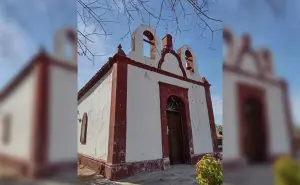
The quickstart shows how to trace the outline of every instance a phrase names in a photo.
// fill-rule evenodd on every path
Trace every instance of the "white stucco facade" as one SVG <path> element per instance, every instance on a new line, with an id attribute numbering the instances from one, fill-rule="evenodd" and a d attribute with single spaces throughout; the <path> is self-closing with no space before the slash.
<path id="1" fill-rule="evenodd" d="M 268 157 L 276 156 L 283 154 L 290 154 L 291 150 L 290 139 L 287 116 L 284 97 L 285 97 L 284 90 L 280 84 L 282 80 L 274 74 L 272 57 L 269 51 L 264 48 L 257 50 L 251 49 L 251 42 L 248 42 L 246 36 L 239 39 L 234 38 L 233 34 L 225 28 L 223 36 L 227 49 L 225 56 L 223 72 L 223 119 L 224 127 L 223 132 L 225 136 L 223 139 L 223 145 L 224 161 L 228 160 L 228 161 L 245 158 L 241 153 L 240 144 L 241 140 L 240 133 L 241 124 L 239 120 L 240 111 L 238 107 L 239 96 L 238 91 L 238 84 L 244 84 L 263 89 L 265 96 L 263 101 L 265 102 L 267 142 L 266 150 Z"/>
<path id="2" fill-rule="evenodd" d="M 49 123 L 49 161 L 52 163 L 58 162 L 73 161 L 77 161 L 77 145 L 75 141 L 77 140 L 77 129 L 76 124 L 74 125 L 77 121 L 76 117 L 77 109 L 77 75 L 74 71 L 70 71 L 60 67 L 53 65 L 49 68 L 50 72 L 49 83 L 50 88 L 49 99 Z"/>
<path id="3" fill-rule="evenodd" d="M 49 88 L 49 96 L 48 103 L 42 106 L 48 106 L 48 122 L 49 122 L 47 130 L 49 143 L 44 143 L 49 147 L 47 150 L 49 163 L 54 163 L 70 161 L 77 161 L 77 144 L 73 141 L 77 139 L 77 129 L 74 123 L 76 123 L 77 103 L 77 74 L 73 71 L 71 71 L 50 63 L 48 70 L 49 70 Z M 44 87 L 38 87 L 37 79 L 40 78 L 34 65 L 30 70 L 30 71 L 2 102 L 0 104 L 0 118 L 1 122 L 0 131 L 0 138 L 2 139 L 3 129 L 4 124 L 2 124 L 5 115 L 9 114 L 11 118 L 10 127 L 10 140 L 8 144 L 3 144 L 2 140 L 0 143 L 0 154 L 18 159 L 31 160 L 33 139 L 34 124 L 39 113 L 37 109 L 37 90 Z M 38 123 L 42 125 L 46 123 Z M 68 137 L 66 137 L 66 133 L 68 133 Z"/>
<path id="4" fill-rule="evenodd" d="M 77 161 L 77 142 L 73 142 L 77 140 L 77 129 L 76 125 L 77 119 L 76 115 L 77 113 L 77 71 L 74 70 L 77 66 L 77 46 L 76 33 L 73 28 L 63 27 L 55 33 L 53 41 L 53 53 L 51 56 L 52 59 L 58 61 L 61 65 L 50 65 L 49 70 L 49 114 L 49 145 L 49 152 L 48 159 L 50 163 L 57 163 L 62 162 Z M 67 70 L 67 68 L 73 68 L 73 70 Z M 67 66 L 62 68 L 61 64 Z M 70 48 L 70 53 L 68 53 L 68 48 Z"/>
<path id="5" fill-rule="evenodd" d="M 183 89 L 187 89 L 187 101 L 189 105 L 187 113 L 181 114 L 181 119 L 188 117 L 190 118 L 181 122 L 189 126 L 189 119 L 191 127 L 187 126 L 188 133 L 183 134 L 190 146 L 186 146 L 187 152 L 193 160 L 206 153 L 212 153 L 214 152 L 209 113 L 207 101 L 207 90 L 204 84 L 209 84 L 199 74 L 197 69 L 198 65 L 194 54 L 189 46 L 185 45 L 181 47 L 177 52 L 170 48 L 168 53 L 164 53 L 165 51 L 153 28 L 145 25 L 140 25 L 132 34 L 131 52 L 126 56 L 119 45 L 116 57 L 112 57 L 109 62 L 116 62 L 113 68 L 111 63 L 103 67 L 112 67 L 97 83 L 93 81 L 98 78 L 102 69 L 94 76 L 89 83 L 79 91 L 80 98 L 78 102 L 79 120 L 86 112 L 88 118 L 86 139 L 86 143 L 81 143 L 80 138 L 81 134 L 81 129 L 82 123 L 78 121 L 78 153 L 87 157 L 92 157 L 97 160 L 107 161 L 110 166 L 112 156 L 108 156 L 108 149 L 112 149 L 111 155 L 116 155 L 118 159 L 118 163 L 126 163 L 152 161 L 161 161 L 161 159 L 168 161 L 163 153 L 164 144 L 162 139 L 168 136 L 162 134 L 161 100 L 160 87 L 159 82 L 172 85 Z M 144 56 L 144 42 L 143 38 L 145 31 L 152 34 L 151 41 L 155 46 L 156 50 L 152 51 L 150 58 Z M 186 51 L 189 51 L 193 55 L 191 65 L 194 70 L 187 68 L 187 60 Z M 115 107 L 111 107 L 112 95 L 112 90 L 115 90 L 120 97 L 113 101 Z M 126 85 L 122 84 L 121 90 L 116 90 L 121 78 L 125 78 Z M 111 112 L 115 113 L 115 118 L 110 117 Z M 168 34 L 168 42 L 173 38 Z M 115 133 L 111 129 L 120 129 Z M 109 148 L 109 144 L 115 145 Z M 191 133 L 192 141 L 189 139 Z M 126 94 L 122 91 L 126 89 Z M 126 103 L 126 107 L 121 106 Z M 127 76 L 118 76 L 127 74 Z M 191 160 L 185 163 L 191 163 Z M 93 86 L 87 86 L 93 84 Z"/>
<path id="6" fill-rule="evenodd" d="M 59 39 L 67 39 L 63 37 L 71 37 L 73 57 L 78 54 L 75 45 L 76 41 L 75 32 L 69 28 L 60 32 L 60 36 L 56 36 L 54 54 L 49 54 L 42 48 L 28 63 L 7 85 L 0 93 L 0 163 L 15 169 L 23 176 L 35 178 L 46 175 L 51 172 L 57 172 L 62 168 L 66 169 L 76 164 L 78 156 L 76 139 L 77 139 L 77 129 L 76 125 L 77 117 L 77 61 L 70 57 L 64 57 L 65 50 L 59 51 L 65 46 L 66 42 L 59 42 Z"/>
<path id="7" fill-rule="evenodd" d="M 128 65 L 127 106 L 127 116 L 126 161 L 127 162 L 158 159 L 162 158 L 162 144 L 161 127 L 160 106 L 159 81 L 189 89 L 188 93 L 190 114 L 192 129 L 194 149 L 195 154 L 211 153 L 213 150 L 206 101 L 204 87 L 170 77 L 133 66 Z"/>
<path id="8" fill-rule="evenodd" d="M 213 153 L 213 144 L 212 144 L 210 127 L 204 87 L 158 73 L 144 69 L 129 65 L 128 67 L 127 88 L 127 115 L 126 162 L 149 160 L 153 160 L 162 158 L 162 145 L 161 124 L 159 81 L 188 89 L 189 106 L 192 130 L 194 150 L 194 154 Z M 134 60 L 156 68 L 161 58 L 163 47 L 154 30 L 150 27 L 146 25 L 140 25 L 133 34 L 132 45 L 132 50 L 129 54 L 128 57 Z M 178 53 L 185 71 L 187 78 L 203 82 L 198 72 L 198 66 L 196 58 L 190 46 L 184 45 L 176 52 Z M 180 76 L 184 75 L 179 65 L 180 63 L 173 54 L 167 53 L 164 57 L 164 61 L 161 67 L 162 70 Z M 144 52 L 143 45 L 144 45 L 143 36 L 143 31 L 149 31 L 154 37 L 156 49 L 156 59 L 151 59 L 144 56 Z M 185 53 L 187 50 L 193 55 L 193 63 L 194 73 L 186 69 L 187 63 Z"/>
<path id="9" fill-rule="evenodd" d="M 36 95 L 35 92 L 36 80 L 37 80 L 35 71 L 33 69 L 32 72 L 23 79 L 20 85 L 15 88 L 0 104 L 0 138 L 2 138 L 3 130 L 3 119 L 6 114 L 10 115 L 11 119 L 10 125 L 11 127 L 9 135 L 10 135 L 10 141 L 6 144 L 3 143 L 1 139 L 0 144 L 0 155 L 4 155 L 13 157 L 17 159 L 24 160 L 29 160 L 31 153 L 31 149 L 32 125 L 34 121 L 34 106 L 33 102 Z"/>
<path id="10" fill-rule="evenodd" d="M 285 153 L 289 153 L 290 149 L 289 136 L 287 131 L 287 127 L 282 93 L 281 88 L 273 84 L 263 82 L 256 79 L 248 78 L 242 75 L 237 75 L 227 71 L 223 71 L 223 84 L 225 84 L 223 87 L 223 101 L 224 105 L 223 110 L 223 122 L 227 124 L 224 128 L 223 132 L 226 137 L 223 138 L 224 150 L 223 148 L 224 155 L 224 159 L 234 159 L 242 157 L 239 152 L 239 142 L 240 142 L 238 126 L 239 122 L 238 120 L 237 95 L 237 91 L 236 84 L 241 82 L 253 85 L 264 88 L 265 90 L 266 101 L 267 116 L 268 124 L 267 122 L 269 141 L 269 153 L 273 155 Z"/>
<path id="11" fill-rule="evenodd" d="M 85 145 L 80 143 L 81 123 L 77 120 L 78 135 L 77 139 L 78 147 L 78 153 L 82 154 L 106 161 L 107 160 L 109 137 L 110 109 L 111 105 L 112 78 L 112 71 L 110 71 L 103 77 L 98 81 L 96 85 L 87 92 L 78 102 L 79 119 L 82 119 L 83 114 L 86 112 L 88 116 L 87 136 Z"/>

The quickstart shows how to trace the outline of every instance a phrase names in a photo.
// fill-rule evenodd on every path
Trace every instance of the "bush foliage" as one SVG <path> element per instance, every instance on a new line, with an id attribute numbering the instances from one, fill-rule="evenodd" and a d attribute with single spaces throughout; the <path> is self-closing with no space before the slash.
<path id="1" fill-rule="evenodd" d="M 276 160 L 276 161 L 274 165 L 275 173 L 275 184 L 278 185 L 293 185 L 300 184 L 300 165 L 294 160 L 288 156 L 283 156 Z"/>
<path id="2" fill-rule="evenodd" d="M 221 161 L 218 157 L 220 156 L 214 154 L 214 155 L 207 154 L 198 162 L 196 166 L 197 178 L 199 184 L 202 185 L 222 185 L 223 183 L 223 173 L 222 168 Z"/>

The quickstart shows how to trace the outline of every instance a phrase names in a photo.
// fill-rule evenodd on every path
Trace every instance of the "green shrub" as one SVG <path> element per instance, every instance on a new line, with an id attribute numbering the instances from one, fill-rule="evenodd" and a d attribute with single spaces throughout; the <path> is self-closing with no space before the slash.
<path id="1" fill-rule="evenodd" d="M 209 154 L 207 154 L 198 162 L 196 166 L 197 178 L 199 184 L 202 185 L 222 185 L 223 183 L 223 177 L 222 166 L 220 160 L 216 158 Z"/>
<path id="2" fill-rule="evenodd" d="M 294 160 L 288 156 L 283 156 L 276 160 L 276 161 L 274 165 L 275 175 L 275 184 L 278 185 L 293 185 L 300 184 L 300 165 Z"/>

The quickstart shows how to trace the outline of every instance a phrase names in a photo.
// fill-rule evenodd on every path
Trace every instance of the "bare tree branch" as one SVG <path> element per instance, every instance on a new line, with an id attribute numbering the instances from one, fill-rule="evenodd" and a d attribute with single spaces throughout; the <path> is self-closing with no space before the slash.
<path id="1" fill-rule="evenodd" d="M 189 31 L 195 28 L 202 38 L 207 30 L 211 33 L 210 49 L 212 46 L 215 32 L 222 29 L 214 29 L 213 23 L 221 23 L 221 20 L 214 18 L 209 15 L 211 4 L 215 3 L 215 0 L 165 0 L 155 1 L 155 5 L 153 5 L 153 1 L 149 0 L 77 0 L 78 4 L 78 21 L 84 25 L 84 28 L 79 28 L 78 33 L 78 54 L 82 56 L 86 56 L 89 60 L 93 60 L 96 55 L 90 48 L 94 41 L 91 37 L 96 36 L 106 38 L 112 34 L 112 33 L 109 29 L 110 24 L 118 24 L 122 17 L 127 23 L 127 30 L 120 39 L 122 40 L 131 34 L 131 28 L 133 21 L 139 21 L 142 23 L 152 26 L 156 29 L 161 25 L 165 27 L 166 31 L 176 36 L 174 38 L 175 40 L 177 33 Z M 93 29 L 89 28 L 94 25 Z"/>

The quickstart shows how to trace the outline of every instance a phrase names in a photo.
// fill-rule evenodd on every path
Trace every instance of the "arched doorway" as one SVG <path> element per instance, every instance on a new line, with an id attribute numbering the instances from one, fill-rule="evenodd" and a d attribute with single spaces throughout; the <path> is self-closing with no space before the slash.
<path id="1" fill-rule="evenodd" d="M 181 164 L 186 163 L 186 142 L 187 138 L 186 130 L 184 122 L 184 116 L 185 118 L 184 111 L 184 105 L 182 101 L 178 97 L 174 96 L 170 96 L 167 101 L 166 107 L 167 121 L 167 125 L 169 152 L 170 164 L 172 165 L 177 164 Z"/>
<path id="2" fill-rule="evenodd" d="M 243 143 L 243 152 L 245 156 L 247 161 L 249 164 L 266 162 L 267 158 L 267 150 L 266 136 L 265 121 L 264 116 L 263 105 L 259 98 L 253 97 L 248 97 L 243 100 L 242 113 L 243 120 L 242 124 L 243 130 L 243 137 L 242 135 Z"/>

